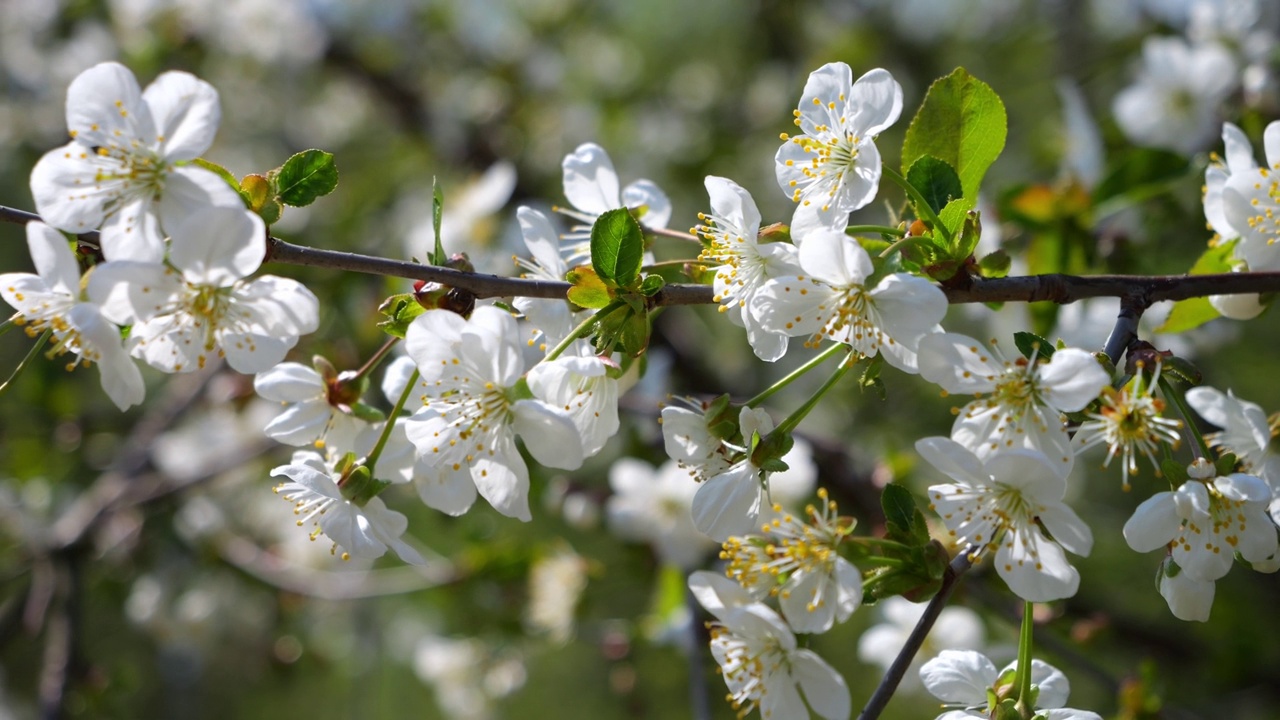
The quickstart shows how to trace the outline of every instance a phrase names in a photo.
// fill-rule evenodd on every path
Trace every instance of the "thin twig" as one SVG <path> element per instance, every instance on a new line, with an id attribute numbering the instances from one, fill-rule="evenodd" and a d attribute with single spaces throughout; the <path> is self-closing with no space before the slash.
<path id="1" fill-rule="evenodd" d="M 1138 297 L 1146 303 L 1222 295 L 1280 292 L 1280 271 L 1266 272 L 1152 276 L 1126 275 L 1079 276 L 1050 274 L 997 278 L 963 277 L 940 288 L 951 304 L 1046 301 L 1065 304 L 1096 297 Z M 479 298 L 519 296 L 541 298 L 564 298 L 571 285 L 561 282 L 496 276 L 339 251 L 317 249 L 297 245 L 272 237 L 269 241 L 266 261 L 327 268 L 437 282 L 470 291 Z M 691 284 L 668 284 L 653 297 L 653 305 L 712 304 L 714 292 L 712 286 Z M 24 224 L 40 217 L 32 213 L 0 206 L 0 221 Z M 79 235 L 82 241 L 95 242 L 98 234 L 92 232 Z"/>
<path id="2" fill-rule="evenodd" d="M 946 604 L 960 578 L 973 566 L 970 557 L 972 548 L 967 547 L 953 559 L 944 575 L 940 589 L 930 601 L 906 642 L 858 717 L 858 720 L 875 720 L 888 704 Z"/>
<path id="3" fill-rule="evenodd" d="M 1120 311 L 1113 329 L 1104 346 L 1104 351 L 1113 365 L 1119 366 L 1121 354 L 1137 336 L 1138 324 L 1147 305 L 1142 296 L 1131 295 L 1122 297 Z"/>

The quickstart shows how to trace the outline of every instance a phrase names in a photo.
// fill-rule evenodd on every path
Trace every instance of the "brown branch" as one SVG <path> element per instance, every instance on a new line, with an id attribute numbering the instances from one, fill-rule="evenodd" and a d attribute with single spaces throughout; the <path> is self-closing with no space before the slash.
<path id="1" fill-rule="evenodd" d="M 1280 292 L 1280 272 L 1257 272 L 1166 276 L 1119 275 L 1078 276 L 1051 274 L 998 278 L 960 277 L 940 287 L 951 304 L 1046 301 L 1065 304 L 1096 297 L 1131 297 L 1145 305 L 1166 300 L 1179 300 L 1216 295 L 1249 294 Z M 300 246 L 272 237 L 269 241 L 265 261 L 342 270 L 435 282 L 469 291 L 479 298 L 519 296 L 541 298 L 564 298 L 570 285 L 564 282 L 495 276 L 353 253 Z M 653 299 L 655 305 L 689 305 L 714 303 L 711 286 L 692 284 L 671 284 L 664 287 Z M 0 221 L 24 224 L 41 218 L 32 213 L 0 206 Z M 95 241 L 97 232 L 79 235 L 82 241 Z"/>

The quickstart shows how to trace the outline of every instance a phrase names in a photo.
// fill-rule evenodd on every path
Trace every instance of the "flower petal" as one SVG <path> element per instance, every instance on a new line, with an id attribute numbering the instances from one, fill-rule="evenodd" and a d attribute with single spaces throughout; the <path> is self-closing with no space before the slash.
<path id="1" fill-rule="evenodd" d="M 170 71 L 159 75 L 142 94 L 142 99 L 150 109 L 158 137 L 145 139 L 157 143 L 163 157 L 171 161 L 191 160 L 200 156 L 211 146 L 220 121 L 219 93 L 211 85 L 186 72 Z"/>
<path id="2" fill-rule="evenodd" d="M 984 654 L 975 651 L 953 650 L 943 650 L 938 656 L 925 663 L 920 669 L 920 677 L 929 692 L 944 702 L 986 706 L 986 690 L 996 682 L 998 675 L 996 667 Z"/>
<path id="3" fill-rule="evenodd" d="M 549 467 L 570 470 L 579 468 L 583 461 L 582 437 L 570 418 L 565 414 L 540 401 L 530 400 L 519 400 L 512 406 L 513 414 L 512 426 L 524 441 L 525 446 L 536 461 Z"/>
<path id="4" fill-rule="evenodd" d="M 256 271 L 259 267 L 266 252 L 265 225 L 259 216 L 246 210 L 213 206 L 201 208 L 188 215 L 177 225 L 169 228 L 171 235 L 170 262 L 182 272 L 187 281 L 193 284 L 226 287 Z"/>
<path id="5" fill-rule="evenodd" d="M 758 469 L 747 461 L 741 461 L 725 471 L 705 481 L 695 495 L 691 511 L 695 528 L 720 543 L 732 536 L 745 534 L 756 529 L 761 507 L 761 489 Z"/>
<path id="6" fill-rule="evenodd" d="M 607 152 L 596 143 L 584 143 L 564 158 L 562 163 L 564 192 L 567 200 L 578 210 L 593 215 L 599 215 L 609 210 L 622 207 L 618 178 Z"/>
<path id="7" fill-rule="evenodd" d="M 824 660 L 811 650 L 801 649 L 791 655 L 791 674 L 803 692 L 805 699 L 813 711 L 827 720 L 843 720 L 849 717 L 851 712 L 851 700 L 849 690 L 842 676 Z M 803 717 L 803 711 L 801 715 L 779 715 L 776 717 Z"/>
<path id="8" fill-rule="evenodd" d="M 641 179 L 628 184 L 622 191 L 621 198 L 622 204 L 631 209 L 640 223 L 649 228 L 660 229 L 666 228 L 672 212 L 672 206 L 668 197 L 655 182 L 645 179 Z"/>

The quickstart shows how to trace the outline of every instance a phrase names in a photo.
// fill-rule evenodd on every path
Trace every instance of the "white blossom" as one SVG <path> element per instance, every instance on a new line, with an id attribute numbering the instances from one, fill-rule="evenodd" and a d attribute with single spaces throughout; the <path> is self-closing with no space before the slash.
<path id="1" fill-rule="evenodd" d="M 795 636 L 780 616 L 762 603 L 753 601 L 737 583 L 715 573 L 697 572 L 689 577 L 689 587 L 695 597 L 718 621 L 710 626 L 712 655 L 719 665 L 730 692 L 728 699 L 741 718 L 757 707 L 765 719 L 807 718 L 810 709 L 820 717 L 832 720 L 848 718 L 852 709 L 848 688 L 842 677 L 813 651 L 797 647 Z"/>
<path id="2" fill-rule="evenodd" d="M 1238 85 L 1237 64 L 1228 51 L 1215 43 L 1190 45 L 1180 38 L 1150 36 L 1143 44 L 1143 63 L 1136 82 L 1116 95 L 1112 106 L 1116 121 L 1129 139 L 1139 145 L 1168 148 L 1187 155 L 1202 149 L 1211 136 L 1219 115 L 1219 105 Z"/>
<path id="3" fill-rule="evenodd" d="M 1093 541 L 1090 529 L 1062 500 L 1066 490 L 1066 481 L 1048 458 L 1032 450 L 1014 449 L 983 460 L 962 445 L 948 438 L 934 437 L 917 441 L 915 448 L 927 462 L 956 482 L 929 487 L 930 507 L 940 516 L 958 546 L 974 546 L 973 555 L 993 552 L 996 570 L 1016 595 L 1030 602 L 1045 602 L 1075 595 L 1080 580 L 1078 571 L 1067 561 L 1064 549 L 1085 557 L 1090 553 Z"/>
<path id="4" fill-rule="evenodd" d="M 235 191 L 214 172 L 183 162 L 198 158 L 211 144 L 221 117 L 216 89 L 186 72 L 165 72 L 142 92 L 130 70 L 115 62 L 97 64 L 80 74 L 68 88 L 66 115 L 73 142 L 45 154 L 32 170 L 31 185 L 38 212 L 50 225 L 69 232 L 85 232 L 101 225 L 101 246 L 107 260 L 162 261 L 164 236 L 174 232 L 181 221 L 197 209 L 214 206 L 244 208 L 243 202 Z"/>
<path id="5" fill-rule="evenodd" d="M 800 267 L 805 273 L 769 279 L 756 294 L 750 310 L 759 317 L 763 329 L 791 336 L 811 336 L 804 346 L 815 347 L 823 338 L 846 344 L 865 358 L 882 354 L 890 364 L 906 372 L 917 372 L 916 349 L 922 338 L 934 332 L 946 312 L 947 302 L 942 292 L 929 281 L 906 273 L 894 273 L 881 278 L 872 288 L 867 284 L 874 270 L 869 254 L 856 240 L 839 231 L 822 229 L 810 234 L 801 245 L 798 254 Z"/>
<path id="6" fill-rule="evenodd" d="M 345 409 L 334 404 L 331 394 L 334 389 L 318 371 L 299 363 L 285 362 L 256 375 L 254 379 L 254 391 L 263 398 L 282 404 L 285 409 L 265 426 L 264 433 L 269 437 L 282 443 L 299 446 L 317 443 L 321 445 L 330 444 L 343 448 L 350 447 L 354 437 L 368 424 L 351 414 L 349 407 Z"/>
<path id="7" fill-rule="evenodd" d="M 967 718 L 990 718 L 994 712 L 990 705 L 991 695 L 1002 700 L 1011 689 L 1017 689 L 1011 683 L 1018 666 L 1016 661 L 1000 671 L 983 653 L 967 650 L 946 650 L 920 667 L 920 676 L 926 688 L 936 697 L 944 701 L 944 707 L 954 708 L 938 716 L 937 720 L 963 720 Z M 1038 711 L 1035 717 L 1050 720 L 1103 720 L 1097 713 L 1063 707 L 1069 695 L 1070 685 L 1065 675 L 1052 666 L 1037 659 L 1031 659 L 1031 685 L 1037 696 L 1033 708 Z"/>
<path id="8" fill-rule="evenodd" d="M 527 521 L 531 518 L 528 505 L 529 471 L 514 442 L 518 433 L 533 457 L 546 466 L 575 470 L 583 461 L 583 438 L 567 414 L 540 400 L 519 397 L 516 386 L 525 369 L 513 316 L 497 307 L 477 307 L 468 321 L 448 310 L 428 310 L 414 320 L 406 334 L 406 350 L 419 369 L 424 390 L 420 398 L 422 405 L 410 418 L 407 432 L 431 474 L 414 478 L 420 496 L 429 506 L 468 507 L 477 490 L 501 513 Z"/>
<path id="9" fill-rule="evenodd" d="M 887 672 L 903 648 L 925 610 L 926 603 L 914 603 L 898 595 L 881 600 L 874 607 L 881 621 L 866 629 L 858 639 L 858 658 L 863 662 L 877 665 Z M 920 648 L 917 652 L 907 673 L 903 679 L 903 689 L 921 688 L 918 672 L 921 665 L 944 650 L 980 650 L 984 645 L 985 631 L 979 615 L 969 608 L 958 605 L 949 605 L 942 609 Z"/>
<path id="10" fill-rule="evenodd" d="M 693 568 L 701 565 L 717 544 L 694 527 L 691 515 L 691 504 L 700 485 L 672 459 L 656 469 L 642 461 L 631 458 L 621 458 L 610 466 L 608 478 L 612 493 L 606 506 L 610 530 L 625 539 L 650 543 L 662 561 L 683 568 Z"/>
<path id="11" fill-rule="evenodd" d="M 211 207 L 192 212 L 172 229 L 169 264 L 131 260 L 111 261 L 96 267 L 89 280 L 88 293 L 110 320 L 122 325 L 133 325 L 127 344 L 132 354 L 164 372 L 188 372 L 204 367 L 210 357 L 225 356 L 233 369 L 246 373 L 264 372 L 280 362 L 302 334 L 313 332 L 318 325 L 318 299 L 298 281 L 269 275 L 250 280 L 245 279 L 260 267 L 266 250 L 265 230 L 261 218 L 242 209 Z"/>
<path id="12" fill-rule="evenodd" d="M 1201 386 L 1189 389 L 1185 396 L 1189 405 L 1203 418 L 1222 430 L 1204 436 L 1211 446 L 1236 455 L 1244 471 L 1263 479 L 1272 490 L 1273 497 L 1269 509 L 1273 518 L 1280 523 L 1280 455 L 1271 452 L 1270 446 L 1274 431 L 1271 420 L 1257 404 L 1236 397 L 1230 389 L 1225 393 L 1211 387 Z"/>
<path id="13" fill-rule="evenodd" d="M 571 265 L 581 264 L 590 258 L 590 227 L 600 215 L 610 210 L 627 207 L 641 224 L 648 228 L 665 229 L 670 219 L 672 209 L 669 197 L 653 182 L 644 178 L 633 182 L 620 190 L 620 182 L 609 155 L 602 147 L 594 143 L 582 143 L 562 161 L 564 195 L 574 209 L 555 208 L 560 212 L 584 224 L 565 236 L 568 259 Z"/>
<path id="14" fill-rule="evenodd" d="M 854 82 L 851 69 L 844 62 L 826 64 L 810 74 L 794 116 L 801 133 L 795 136 L 782 135 L 784 142 L 775 155 L 776 176 L 782 191 L 797 204 L 791 224 L 792 237 L 807 239 L 811 231 L 821 228 L 843 231 L 850 213 L 869 204 L 876 195 L 881 174 L 880 155 L 874 143 L 875 137 L 897 121 L 902 109 L 903 95 L 901 87 L 888 71 L 879 68 L 871 70 Z"/>
<path id="15" fill-rule="evenodd" d="M 34 338 L 48 329 L 53 340 L 52 352 L 59 354 L 71 353 L 76 359 L 67 364 L 68 371 L 77 365 L 97 363 L 103 389 L 121 411 L 142 402 L 145 390 L 140 372 L 123 347 L 119 329 L 105 318 L 98 305 L 81 301 L 81 277 L 79 267 L 65 237 L 42 222 L 29 222 L 26 227 L 27 245 L 37 273 L 0 273 L 0 296 L 18 312 L 14 322 L 24 326 L 27 334 Z"/>
<path id="16" fill-rule="evenodd" d="M 276 486 L 275 492 L 293 504 L 298 526 L 303 527 L 309 523 L 313 528 L 309 535 L 313 541 L 322 533 L 332 541 L 334 555 L 341 547 L 343 559 L 381 557 L 389 547 L 404 561 L 415 564 L 426 564 L 420 554 L 400 538 L 408 526 L 405 516 L 387 508 L 380 498 L 372 497 L 361 507 L 344 496 L 339 485 L 343 478 L 334 461 L 327 461 L 316 452 L 297 451 L 290 464 L 275 468 L 270 472 L 273 477 L 283 476 L 289 479 Z"/>
<path id="17" fill-rule="evenodd" d="M 1107 445 L 1108 451 L 1103 466 L 1107 466 L 1118 454 L 1121 458 L 1124 490 L 1130 490 L 1129 476 L 1138 472 L 1137 453 L 1143 453 L 1154 467 L 1160 467 L 1154 453 L 1162 443 L 1176 448 L 1180 440 L 1178 432 L 1182 426 L 1180 421 L 1160 416 L 1166 404 L 1152 393 L 1157 386 L 1161 368 L 1158 366 L 1149 381 L 1141 370 L 1120 391 L 1107 386 L 1102 389 L 1101 406 L 1098 411 L 1088 415 L 1089 419 L 1081 424 L 1076 435 L 1077 453 L 1098 445 Z"/>
<path id="18" fill-rule="evenodd" d="M 715 300 L 734 323 L 746 328 L 749 343 L 758 358 L 772 363 L 785 353 L 788 343 L 787 334 L 766 330 L 752 310 L 753 298 L 768 279 L 801 274 L 796 248 L 791 244 L 782 242 L 760 243 L 759 236 L 761 218 L 755 202 L 749 193 L 736 183 L 725 178 L 709 176 L 704 181 L 711 203 L 711 214 L 698 214 L 703 223 L 696 229 L 707 244 L 698 259 L 713 266 Z"/>
<path id="19" fill-rule="evenodd" d="M 1061 413 L 1082 410 L 1109 384 L 1111 378 L 1091 354 L 1079 349 L 1067 348 L 1056 350 L 1046 363 L 1035 354 L 1030 360 L 1019 357 L 1011 361 L 1004 358 L 994 346 L 988 349 L 972 338 L 960 334 L 942 333 L 925 336 L 919 343 L 920 376 L 939 385 L 948 393 L 967 393 L 981 396 L 960 409 L 950 437 L 982 458 L 1013 448 L 1028 448 L 1046 455 L 1064 477 L 1070 470 L 1074 455 Z"/>

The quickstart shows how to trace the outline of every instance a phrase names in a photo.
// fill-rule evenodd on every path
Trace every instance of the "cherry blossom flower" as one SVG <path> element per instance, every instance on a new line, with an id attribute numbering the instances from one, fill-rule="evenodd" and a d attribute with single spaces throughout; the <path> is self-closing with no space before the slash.
<path id="1" fill-rule="evenodd" d="M 580 433 L 584 456 L 595 456 L 619 429 L 618 406 L 618 380 L 609 375 L 610 365 L 602 358 L 592 355 L 578 356 L 562 356 L 554 360 L 540 362 L 529 371 L 527 379 L 530 388 L 537 397 L 567 413 Z"/>
<path id="2" fill-rule="evenodd" d="M 967 718 L 991 718 L 994 710 L 989 706 L 993 698 L 998 701 L 1005 699 L 1005 694 L 1017 688 L 1012 682 L 1018 666 L 1016 661 L 1000 671 L 983 653 L 969 650 L 945 650 L 920 668 L 920 677 L 928 691 L 954 709 L 943 713 L 935 720 L 963 720 Z M 1068 699 L 1070 687 L 1067 677 L 1054 667 L 1037 659 L 1031 659 L 1031 686 L 1035 697 L 1033 709 L 1037 711 L 1035 717 L 1050 720 L 1102 720 L 1101 716 L 1092 712 L 1063 707 Z"/>
<path id="3" fill-rule="evenodd" d="M 1178 432 L 1182 426 L 1180 421 L 1160 416 L 1165 406 L 1163 401 L 1153 395 L 1152 391 L 1158 384 L 1160 369 L 1159 365 L 1149 381 L 1141 371 L 1120 391 L 1107 386 L 1102 389 L 1102 403 L 1099 411 L 1088 415 L 1090 419 L 1080 425 L 1076 437 L 1078 453 L 1098 445 L 1107 445 L 1108 451 L 1103 466 L 1107 466 L 1119 454 L 1122 460 L 1123 488 L 1127 492 L 1130 488 L 1129 476 L 1138 472 L 1136 457 L 1140 451 L 1155 468 L 1160 466 L 1153 453 L 1162 443 L 1177 447 L 1180 440 Z"/>
<path id="4" fill-rule="evenodd" d="M 1189 389 L 1185 396 L 1189 405 L 1204 419 L 1222 429 L 1204 436 L 1211 446 L 1236 455 L 1241 464 L 1243 471 L 1261 478 L 1271 487 L 1273 495 L 1269 510 L 1273 518 L 1280 522 L 1280 456 L 1270 452 L 1271 439 L 1275 433 L 1272 423 L 1260 406 L 1238 398 L 1229 390 L 1225 394 L 1213 387 L 1202 386 Z"/>
<path id="5" fill-rule="evenodd" d="M 175 231 L 182 220 L 199 208 L 218 206 L 243 209 L 243 202 L 235 191 L 212 171 L 182 162 L 198 158 L 211 144 L 221 117 L 216 89 L 186 72 L 164 72 L 143 92 L 127 67 L 107 61 L 82 72 L 68 87 L 66 115 L 73 142 L 45 154 L 32 170 L 31 185 L 38 212 L 50 225 L 69 232 L 85 232 L 101 225 L 101 247 L 107 260 L 162 261 L 164 236 Z"/>
<path id="6" fill-rule="evenodd" d="M 962 445 L 948 438 L 934 437 L 917 441 L 915 447 L 924 459 L 956 482 L 929 487 L 931 508 L 939 514 L 957 545 L 975 546 L 974 555 L 994 551 L 996 570 L 1015 594 L 1029 602 L 1044 602 L 1073 596 L 1078 588 L 1079 574 L 1066 558 L 1064 549 L 1085 557 L 1092 550 L 1092 535 L 1087 525 L 1062 501 L 1067 482 L 1048 458 L 1032 450 L 1014 449 L 983 460 Z M 1053 535 L 1051 541 L 1042 527 Z"/>
<path id="7" fill-rule="evenodd" d="M 1274 214 L 1278 203 L 1270 173 L 1280 165 L 1280 123 L 1273 122 L 1265 129 L 1264 142 L 1268 166 L 1261 169 L 1254 159 L 1252 146 L 1244 132 L 1232 123 L 1223 123 L 1224 161 L 1215 155 L 1205 174 L 1203 206 L 1209 225 L 1217 234 L 1214 243 L 1238 240 L 1232 255 L 1238 263 L 1237 270 L 1266 271 L 1280 269 L 1280 253 L 1271 248 L 1278 234 L 1273 220 L 1268 217 L 1268 213 Z M 1256 294 L 1209 296 L 1210 303 L 1224 316 L 1234 319 L 1245 320 L 1257 316 L 1265 309 Z"/>
<path id="8" fill-rule="evenodd" d="M 845 622 L 862 602 L 862 578 L 857 568 L 838 554 L 837 547 L 853 529 L 853 519 L 839 517 L 835 501 L 829 500 L 824 488 L 818 493 L 822 503 L 821 510 L 812 505 L 806 508 L 807 522 L 802 522 L 789 514 L 781 514 L 781 506 L 774 508 L 781 516 L 763 527 L 763 535 L 734 536 L 725 542 L 722 557 L 729 562 L 726 574 L 737 581 L 754 597 L 776 596 L 783 616 L 796 633 L 824 633 L 837 622 Z"/>
<path id="9" fill-rule="evenodd" d="M 28 248 L 37 273 L 0 273 L 0 297 L 17 311 L 16 323 L 24 326 L 28 335 L 34 337 L 47 330 L 51 332 L 54 352 L 60 354 L 71 353 L 77 358 L 66 365 L 69 371 L 77 365 L 97 363 L 103 389 L 121 411 L 142 402 L 145 390 L 140 371 L 123 347 L 119 329 L 106 318 L 96 304 L 81 301 L 81 278 L 79 266 L 65 238 L 43 222 L 29 222 L 26 228 Z"/>
<path id="10" fill-rule="evenodd" d="M 795 246 L 783 242 L 759 243 L 760 214 L 751 195 L 736 183 L 725 178 L 709 176 L 704 179 L 712 209 L 710 214 L 699 214 L 703 224 L 695 228 L 707 244 L 698 259 L 713 266 L 715 300 L 734 323 L 746 328 L 750 346 L 760 359 L 771 362 L 785 354 L 788 342 L 787 334 L 765 330 L 751 309 L 753 298 L 766 281 L 771 278 L 801 274 Z"/>
<path id="11" fill-rule="evenodd" d="M 387 509 L 380 498 L 372 497 L 362 507 L 344 496 L 340 485 L 344 479 L 334 460 L 326 461 L 320 454 L 310 451 L 297 451 L 289 464 L 271 470 L 271 476 L 289 478 L 276 486 L 275 492 L 294 505 L 299 527 L 312 526 L 311 539 L 315 541 L 322 533 L 332 541 L 334 555 L 341 547 L 343 559 L 380 557 L 390 547 L 403 561 L 414 564 L 426 564 L 420 554 L 401 539 L 407 527 L 407 519 L 400 513 Z"/>
<path id="12" fill-rule="evenodd" d="M 600 215 L 610 210 L 627 207 L 641 224 L 649 228 L 664 229 L 669 221 L 672 210 L 669 198 L 654 182 L 644 179 L 638 180 L 619 190 L 619 178 L 606 151 L 596 143 L 582 143 L 562 161 L 564 194 L 574 209 L 557 208 L 555 209 L 585 225 L 564 236 L 571 266 L 590 259 L 590 227 Z"/>
<path id="13" fill-rule="evenodd" d="M 693 498 L 699 487 L 697 482 L 672 459 L 656 469 L 641 460 L 623 458 L 610 465 L 609 484 L 613 493 L 607 501 L 606 509 L 610 530 L 625 539 L 650 543 L 662 561 L 683 568 L 699 567 L 717 544 L 694 527 L 690 511 Z"/>
<path id="14" fill-rule="evenodd" d="M 264 429 L 266 436 L 283 443 L 298 446 L 316 443 L 321 446 L 331 443 L 338 447 L 349 448 L 355 437 L 368 424 L 334 403 L 336 398 L 331 397 L 335 388 L 317 371 L 300 363 L 284 362 L 254 377 L 254 391 L 263 398 L 285 405 L 284 411 L 271 420 Z"/>
<path id="15" fill-rule="evenodd" d="M 1197 580 L 1181 570 L 1182 569 L 1167 556 L 1160 567 L 1158 589 L 1173 615 L 1180 620 L 1204 622 L 1208 621 L 1216 592 L 1216 582 Z"/>
<path id="16" fill-rule="evenodd" d="M 1147 552 L 1169 546 L 1171 558 L 1192 581 L 1213 582 L 1228 574 L 1236 552 L 1249 562 L 1263 562 L 1277 552 L 1277 530 L 1266 510 L 1273 494 L 1267 484 L 1257 477 L 1241 473 L 1219 476 L 1213 464 L 1203 458 L 1199 458 L 1188 467 L 1189 479 L 1173 491 L 1159 492 L 1140 504 L 1124 527 L 1123 534 L 1130 547 L 1138 552 Z"/>
<path id="17" fill-rule="evenodd" d="M 245 279 L 260 267 L 265 253 L 265 229 L 260 217 L 241 209 L 210 207 L 192 212 L 172 229 L 169 264 L 129 260 L 111 261 L 96 267 L 88 283 L 89 298 L 101 304 L 104 315 L 120 325 L 133 325 L 128 342 L 131 353 L 164 372 L 189 372 L 205 366 L 211 356 L 225 356 L 232 369 L 246 373 L 264 372 L 280 362 L 302 334 L 313 332 L 318 325 L 318 299 L 298 281 L 267 275 L 251 280 Z"/>
<path id="18" fill-rule="evenodd" d="M 825 65 L 810 74 L 795 114 L 795 124 L 802 130 L 799 136 L 782 136 L 784 142 L 775 155 L 776 176 L 782 191 L 797 204 L 791 225 L 792 237 L 807 239 L 811 231 L 821 228 L 843 231 L 850 213 L 869 204 L 876 195 L 881 174 L 880 155 L 874 143 L 875 137 L 898 120 L 903 104 L 902 88 L 888 71 L 879 68 L 871 70 L 854 82 L 848 64 L 838 62 Z"/>
<path id="19" fill-rule="evenodd" d="M 721 439 L 713 435 L 708 428 L 704 408 L 692 399 L 688 403 L 697 409 L 693 409 L 672 405 L 662 409 L 661 421 L 665 453 L 699 482 L 721 473 L 732 465 L 730 458 L 732 452 Z"/>
<path id="20" fill-rule="evenodd" d="M 1038 451 L 1052 460 L 1063 477 L 1070 471 L 1074 455 L 1061 413 L 1081 410 L 1097 397 L 1111 379 L 1091 354 L 1079 349 L 1067 348 L 1056 350 L 1048 362 L 1041 361 L 1037 356 L 1029 360 L 1020 357 L 1012 361 L 1004 359 L 994 345 L 990 351 L 972 338 L 959 334 L 942 333 L 925 336 L 919 344 L 920 376 L 939 385 L 948 393 L 969 393 L 982 396 L 961 408 L 952 429 L 951 437 L 983 459 L 1008 449 L 1023 447 Z"/>
<path id="21" fill-rule="evenodd" d="M 1188 155 L 1203 148 L 1212 134 L 1218 116 L 1220 103 L 1236 88 L 1238 81 L 1236 61 L 1223 47 L 1213 42 L 1192 46 L 1180 38 L 1151 36 L 1143 44 L 1143 63 L 1137 81 L 1117 94 L 1113 102 L 1113 110 L 1117 123 L 1128 138 L 1138 145 L 1169 148 Z"/>
<path id="22" fill-rule="evenodd" d="M 558 236 L 548 217 L 540 211 L 522 205 L 516 212 L 523 240 L 531 255 L 530 259 L 514 258 L 517 265 L 523 269 L 522 277 L 554 281 L 563 281 L 569 268 L 563 256 Z M 566 299 L 518 297 L 513 300 L 513 304 L 543 336 L 545 344 L 553 347 L 570 334 L 576 323 L 570 303 Z"/>
<path id="23" fill-rule="evenodd" d="M 742 718 L 758 707 L 763 718 L 809 718 L 809 710 L 828 720 L 848 718 L 852 709 L 848 688 L 842 677 L 813 651 L 797 647 L 795 636 L 780 616 L 762 603 L 756 602 L 735 582 L 714 573 L 702 571 L 689 576 L 689 587 L 695 597 L 718 621 L 710 625 L 711 649 L 730 691 L 729 700 Z"/>
<path id="24" fill-rule="evenodd" d="M 503 309 L 487 306 L 476 308 L 469 320 L 447 310 L 428 310 L 413 321 L 406 334 L 406 351 L 418 366 L 425 389 L 421 397 L 422 407 L 409 418 L 407 434 L 431 469 L 429 477 L 415 477 L 415 485 L 428 506 L 439 501 L 432 496 L 440 494 L 456 500 L 473 497 L 476 489 L 501 513 L 527 521 L 531 518 L 528 506 L 529 471 L 514 442 L 519 433 L 531 455 L 542 464 L 563 469 L 576 469 L 583 461 L 583 438 L 566 413 L 540 400 L 520 397 L 517 384 L 525 370 L 514 318 Z"/>
<path id="25" fill-rule="evenodd" d="M 767 281 L 756 294 L 751 309 L 766 330 L 792 336 L 812 335 L 805 347 L 815 347 L 823 338 L 846 344 L 866 358 L 881 353 L 890 364 L 906 372 L 917 372 L 916 349 L 922 338 L 936 330 L 948 307 L 945 295 L 928 280 L 905 273 L 888 274 L 870 288 L 867 283 L 874 270 L 869 254 L 857 241 L 840 231 L 818 230 L 807 237 L 798 251 L 799 263 L 805 274 L 780 277 Z"/>

